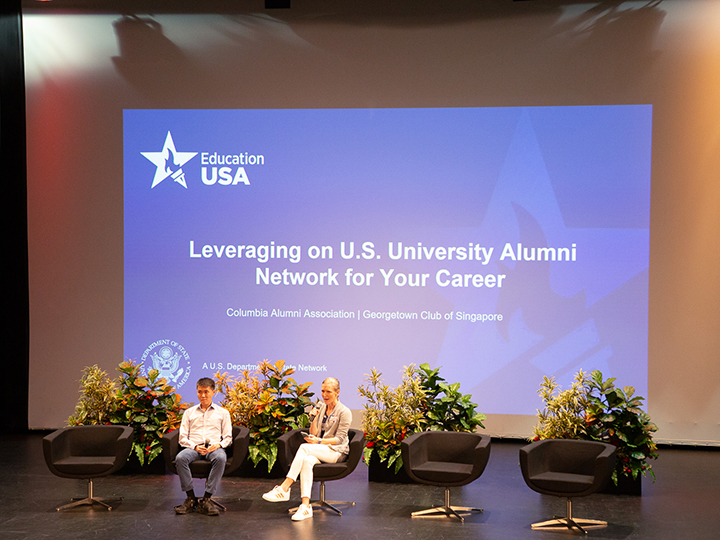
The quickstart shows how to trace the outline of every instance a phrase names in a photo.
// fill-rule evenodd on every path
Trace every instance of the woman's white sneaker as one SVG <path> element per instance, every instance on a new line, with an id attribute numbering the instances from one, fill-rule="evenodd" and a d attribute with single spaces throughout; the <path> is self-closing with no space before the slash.
<path id="1" fill-rule="evenodd" d="M 296 512 L 291 519 L 294 521 L 299 521 L 307 519 L 313 517 L 313 511 L 310 505 L 301 504 Z"/>
<path id="2" fill-rule="evenodd" d="M 262 495 L 263 499 L 270 502 L 277 502 L 288 501 L 290 497 L 290 491 L 283 490 L 281 486 L 275 486 L 272 490 Z"/>

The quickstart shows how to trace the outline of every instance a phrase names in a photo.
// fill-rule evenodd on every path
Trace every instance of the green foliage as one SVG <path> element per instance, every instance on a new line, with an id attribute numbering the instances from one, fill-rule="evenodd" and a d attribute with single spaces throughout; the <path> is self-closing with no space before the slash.
<path id="1" fill-rule="evenodd" d="M 653 440 L 653 433 L 657 431 L 655 424 L 651 423 L 649 415 L 641 409 L 644 398 L 636 395 L 633 387 L 627 386 L 622 389 L 615 387 L 613 378 L 603 381 L 601 372 L 596 370 L 591 373 L 589 403 L 587 410 L 587 431 L 589 438 L 614 444 L 617 448 L 617 466 L 612 479 L 617 485 L 617 475 L 622 474 L 635 479 L 641 472 L 644 476 L 648 470 L 655 481 L 655 474 L 647 460 L 657 458 L 657 447 Z"/>
<path id="2" fill-rule="evenodd" d="M 587 439 L 585 424 L 586 409 L 589 403 L 588 394 L 590 382 L 583 371 L 579 370 L 575 377 L 570 389 L 560 391 L 559 386 L 554 377 L 544 377 L 538 393 L 546 405 L 542 411 L 538 410 L 538 422 L 533 431 L 533 440 L 554 439 Z"/>
<path id="3" fill-rule="evenodd" d="M 96 365 L 83 368 L 82 376 L 80 380 L 80 397 L 74 413 L 67 421 L 68 426 L 81 425 L 94 425 L 110 423 L 110 418 L 116 407 L 117 401 L 117 385 L 107 374 L 107 373 Z"/>
<path id="4" fill-rule="evenodd" d="M 588 378 L 583 371 L 579 370 L 570 389 L 558 393 L 559 386 L 554 379 L 545 377 L 538 392 L 547 406 L 543 411 L 538 411 L 538 423 L 533 431 L 535 440 L 558 438 L 569 438 L 595 440 L 611 443 L 617 447 L 617 465 L 612 477 L 615 485 L 619 475 L 631 476 L 634 480 L 641 472 L 644 476 L 648 470 L 655 480 L 654 470 L 647 460 L 657 458 L 657 447 L 653 440 L 653 434 L 657 429 L 646 412 L 641 409 L 644 398 L 634 395 L 635 388 L 628 386 L 621 389 L 614 386 L 615 377 L 603 382 L 601 371 L 594 370 Z"/>
<path id="5" fill-rule="evenodd" d="M 120 373 L 119 386 L 117 394 L 117 406 L 110 419 L 113 424 L 130 425 L 134 430 L 133 450 L 141 465 L 152 462 L 162 451 L 161 440 L 165 433 L 179 427 L 183 412 L 188 406 L 168 383 L 165 378 L 160 378 L 158 370 L 152 368 L 145 377 L 141 372 L 141 365 L 129 360 L 121 363 L 117 368 Z"/>
<path id="6" fill-rule="evenodd" d="M 401 383 L 395 389 L 383 383 L 381 378 L 382 374 L 373 367 L 367 379 L 367 385 L 360 385 L 358 391 L 361 397 L 365 398 L 363 421 L 366 445 L 363 459 L 368 465 L 373 452 L 376 452 L 381 462 L 387 463 L 388 468 L 394 467 L 396 473 L 403 467 L 399 443 L 407 436 L 421 430 L 425 420 L 425 406 L 426 402 L 425 391 L 421 384 L 420 375 L 414 365 L 404 367 Z"/>
<path id="7" fill-rule="evenodd" d="M 382 463 L 386 463 L 388 468 L 393 468 L 396 473 L 402 468 L 401 441 L 413 433 L 428 430 L 475 431 L 477 427 L 484 427 L 482 422 L 486 417 L 475 411 L 476 404 L 470 401 L 471 396 L 462 394 L 459 390 L 460 383 L 448 384 L 439 375 L 439 368 L 432 370 L 427 363 L 417 367 L 413 365 L 404 367 L 401 382 L 396 389 L 382 382 L 382 375 L 374 367 L 368 376 L 366 385 L 359 385 L 358 392 L 365 400 L 363 422 L 366 444 L 363 458 L 367 465 L 375 452 Z"/>
<path id="8" fill-rule="evenodd" d="M 244 425 L 250 429 L 249 456 L 255 467 L 265 459 L 269 473 L 277 460 L 277 440 L 280 435 L 292 429 L 308 427 L 310 422 L 305 410 L 310 404 L 313 393 L 308 390 L 312 383 L 299 384 L 291 377 L 295 369 L 285 367 L 284 359 L 273 364 L 264 359 L 254 376 L 244 371 L 242 378 L 237 381 L 227 374 L 214 374 L 219 390 L 226 397 L 219 403 L 229 410 L 234 424 Z"/>
<path id="9" fill-rule="evenodd" d="M 233 425 L 248 426 L 250 418 L 255 414 L 255 408 L 258 397 L 263 389 L 257 376 L 253 376 L 247 371 L 243 371 L 241 377 L 237 379 L 227 373 L 220 374 L 218 371 L 214 376 L 217 391 L 223 395 L 223 399 L 218 403 L 229 411 Z"/>
<path id="10" fill-rule="evenodd" d="M 420 383 L 425 392 L 426 430 L 474 432 L 479 427 L 484 429 L 483 421 L 487 418 L 484 414 L 476 412 L 477 404 L 472 402 L 470 394 L 461 394 L 460 389 L 460 383 L 447 384 L 443 378 L 439 376 L 439 368 L 431 370 L 428 364 L 421 364 L 418 369 L 420 374 Z"/>

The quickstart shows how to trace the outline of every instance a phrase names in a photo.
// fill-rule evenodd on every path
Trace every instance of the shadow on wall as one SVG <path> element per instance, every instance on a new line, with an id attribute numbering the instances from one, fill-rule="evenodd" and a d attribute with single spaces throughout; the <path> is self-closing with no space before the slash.
<path id="1" fill-rule="evenodd" d="M 162 25 L 152 18 L 129 15 L 116 20 L 113 24 L 118 43 L 120 55 L 111 58 L 119 75 L 147 97 L 154 97 L 168 101 L 195 74 L 192 65 L 179 47 L 164 35 Z"/>
<path id="2" fill-rule="evenodd" d="M 351 2 L 340 7 L 335 2 L 319 1 L 297 9 L 227 13 L 196 21 L 167 18 L 163 24 L 176 26 L 166 29 L 153 17 L 126 15 L 113 23 L 120 54 L 112 59 L 118 74 L 154 104 L 170 107 L 207 106 L 219 107 L 294 106 L 409 106 L 484 105 L 525 105 L 650 102 L 651 80 L 647 75 L 654 65 L 653 43 L 666 15 L 659 8 L 660 0 L 629 6 L 617 0 L 573 7 L 578 2 L 558 2 L 550 6 L 543 2 L 383 2 L 373 0 Z M 191 40 L 174 43 L 165 34 L 185 35 L 190 24 L 194 32 L 212 37 L 202 49 Z M 423 92 L 407 92 L 420 87 Z M 266 91 L 258 96 L 258 87 Z"/>

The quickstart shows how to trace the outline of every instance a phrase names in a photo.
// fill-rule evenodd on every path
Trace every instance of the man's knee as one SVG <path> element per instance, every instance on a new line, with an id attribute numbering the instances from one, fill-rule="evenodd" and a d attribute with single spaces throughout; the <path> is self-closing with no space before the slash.
<path id="1" fill-rule="evenodd" d="M 196 456 L 194 455 L 194 451 L 190 450 L 191 451 L 185 451 L 189 449 L 185 449 L 180 451 L 176 457 L 175 461 L 177 466 L 188 465 L 188 467 L 190 463 L 195 460 Z"/>
<path id="2" fill-rule="evenodd" d="M 226 452 L 222 449 L 218 449 L 210 454 L 210 459 L 213 463 L 217 463 L 219 465 L 223 465 L 227 462 L 227 457 Z"/>

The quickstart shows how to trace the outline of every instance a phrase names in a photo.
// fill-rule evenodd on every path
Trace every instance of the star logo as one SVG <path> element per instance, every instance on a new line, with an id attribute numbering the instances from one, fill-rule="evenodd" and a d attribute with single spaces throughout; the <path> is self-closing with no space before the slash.
<path id="1" fill-rule="evenodd" d="M 153 188 L 165 179 L 169 177 L 187 189 L 185 178 L 182 166 L 195 156 L 197 152 L 177 152 L 170 132 L 168 132 L 163 148 L 160 152 L 141 152 L 141 154 L 156 166 L 156 170 L 151 188 Z"/>

